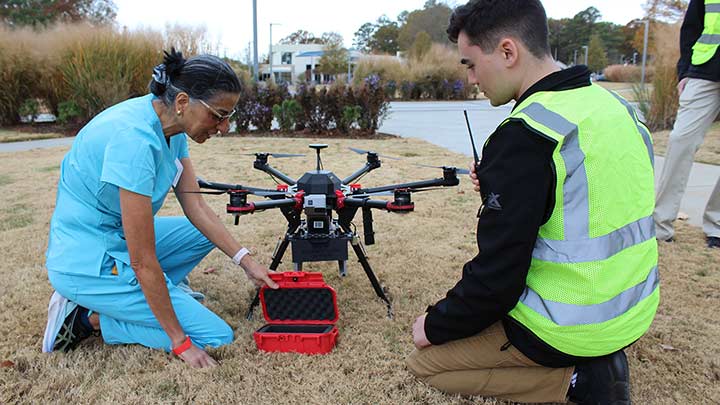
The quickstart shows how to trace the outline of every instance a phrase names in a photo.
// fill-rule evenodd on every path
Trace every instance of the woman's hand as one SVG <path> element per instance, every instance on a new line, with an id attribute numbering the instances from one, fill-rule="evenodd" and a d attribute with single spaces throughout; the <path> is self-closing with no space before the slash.
<path id="1" fill-rule="evenodd" d="M 681 80 L 680 81 L 677 86 L 678 94 L 679 96 L 683 92 L 690 78 L 686 77 Z"/>
<path id="2" fill-rule="evenodd" d="M 214 367 L 219 364 L 206 352 L 193 344 L 188 349 L 181 353 L 178 357 L 180 358 L 194 368 L 199 368 Z"/>
<path id="3" fill-rule="evenodd" d="M 256 262 L 248 253 L 242 259 L 240 262 L 240 266 L 244 269 L 246 275 L 250 281 L 254 283 L 257 288 L 261 287 L 265 285 L 273 289 L 279 288 L 278 284 L 273 281 L 268 275 L 275 272 Z"/>

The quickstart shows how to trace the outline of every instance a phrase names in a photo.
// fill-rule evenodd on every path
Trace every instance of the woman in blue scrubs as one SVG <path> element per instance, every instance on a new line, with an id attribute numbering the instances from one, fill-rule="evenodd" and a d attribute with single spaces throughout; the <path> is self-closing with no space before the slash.
<path id="1" fill-rule="evenodd" d="M 62 163 L 55 210 L 51 221 L 46 265 L 50 281 L 55 291 L 50 301 L 48 322 L 43 342 L 43 352 L 72 350 L 86 337 L 100 333 L 107 344 L 139 344 L 172 352 L 195 368 L 217 364 L 204 350 L 205 346 L 217 347 L 233 341 L 233 331 L 225 322 L 178 286 L 191 270 L 215 247 L 227 254 L 257 286 L 278 287 L 268 276 L 270 271 L 253 260 L 246 248 L 236 241 L 200 195 L 194 169 L 188 154 L 187 138 L 201 144 L 215 134 L 226 133 L 241 89 L 239 80 L 228 64 L 215 56 L 201 55 L 186 60 L 173 49 L 155 69 L 150 86 L 151 94 L 120 103 L 100 113 L 80 131 Z M 186 216 L 182 217 L 154 217 L 172 187 Z"/>

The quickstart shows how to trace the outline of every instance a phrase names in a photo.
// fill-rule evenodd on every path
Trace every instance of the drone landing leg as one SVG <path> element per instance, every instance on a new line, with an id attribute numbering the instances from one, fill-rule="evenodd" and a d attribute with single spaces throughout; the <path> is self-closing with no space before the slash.
<path id="1" fill-rule="evenodd" d="M 386 304 L 388 311 L 388 318 L 393 319 L 393 314 L 392 305 L 389 299 L 384 292 L 369 263 L 363 249 L 360 241 L 356 238 L 351 244 L 355 253 L 357 256 L 361 265 L 372 285 L 372 286 L 378 297 L 382 299 Z"/>
<path id="2" fill-rule="evenodd" d="M 278 267 L 290 242 L 286 234 L 284 239 L 279 243 L 276 249 L 270 265 L 269 269 L 273 271 L 277 270 Z M 259 295 L 260 289 L 258 288 L 254 297 L 250 305 L 246 314 L 246 320 L 252 320 L 254 310 L 259 304 Z"/>

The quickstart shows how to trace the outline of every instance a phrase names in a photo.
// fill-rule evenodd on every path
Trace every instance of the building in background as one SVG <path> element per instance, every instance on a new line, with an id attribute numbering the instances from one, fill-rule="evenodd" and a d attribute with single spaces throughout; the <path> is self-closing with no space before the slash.
<path id="1" fill-rule="evenodd" d="M 272 74 L 276 83 L 285 82 L 289 84 L 294 84 L 303 81 L 314 84 L 325 84 L 330 83 L 335 80 L 334 75 L 329 75 L 318 72 L 325 45 L 321 44 L 277 44 L 272 46 Z M 349 61 L 349 74 L 352 75 L 358 60 L 363 56 L 363 53 L 353 49 L 348 49 Z M 268 64 L 260 65 L 260 81 L 267 81 L 270 77 L 270 67 Z"/>

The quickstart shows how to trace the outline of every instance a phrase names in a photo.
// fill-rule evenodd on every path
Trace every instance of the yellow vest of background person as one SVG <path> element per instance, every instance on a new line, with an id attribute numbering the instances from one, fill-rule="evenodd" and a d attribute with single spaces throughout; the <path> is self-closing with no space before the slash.
<path id="1" fill-rule="evenodd" d="M 704 28 L 702 34 L 693 47 L 692 57 L 691 61 L 693 65 L 701 65 L 713 58 L 720 44 L 720 0 L 704 0 L 705 7 Z"/>
<path id="2" fill-rule="evenodd" d="M 511 121 L 521 121 L 539 135 L 557 142 L 553 156 L 554 171 L 556 176 L 554 207 L 550 219 L 540 228 L 527 279 L 527 285 L 516 306 L 509 314 L 545 342 L 561 352 L 575 356 L 594 357 L 610 354 L 631 344 L 645 333 L 653 320 L 659 301 L 658 253 L 653 220 L 654 198 L 653 154 L 650 134 L 624 99 L 596 85 L 571 90 L 535 93 L 522 102 L 502 125 Z"/>

